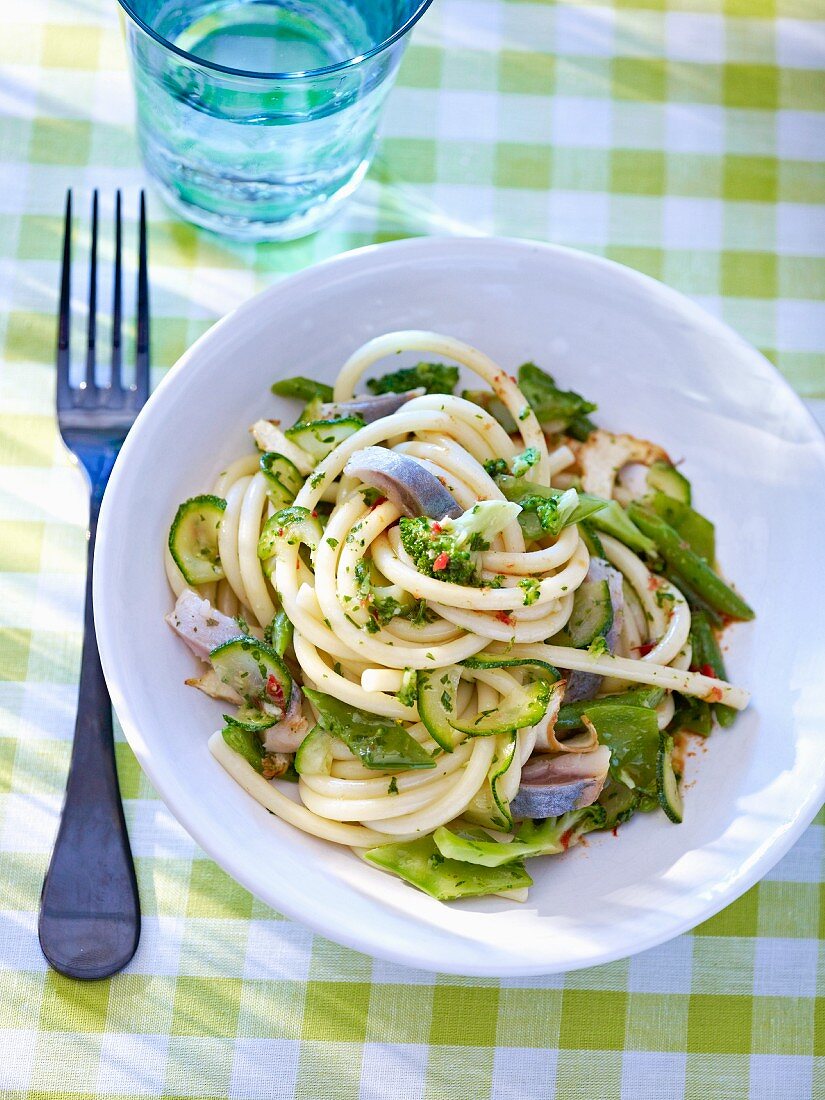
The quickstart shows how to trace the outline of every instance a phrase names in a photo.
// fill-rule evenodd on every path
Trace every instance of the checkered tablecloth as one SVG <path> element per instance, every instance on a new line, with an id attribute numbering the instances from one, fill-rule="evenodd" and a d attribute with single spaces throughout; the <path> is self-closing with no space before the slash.
<path id="1" fill-rule="evenodd" d="M 798 1100 L 825 1095 L 825 912 L 822 816 L 760 885 L 693 933 L 627 961 L 563 976 L 525 980 L 466 980 L 403 969 L 337 947 L 256 902 L 203 856 L 156 797 L 121 737 L 116 750 L 145 913 L 141 946 L 130 968 L 110 981 L 77 985 L 46 970 L 35 935 L 39 889 L 55 829 L 70 748 L 80 651 L 85 507 L 83 486 L 59 442 L 52 413 L 54 317 L 63 195 L 70 185 L 82 207 L 92 187 L 125 189 L 132 209 L 143 177 L 135 150 L 129 89 L 114 0 L 0 0 L 0 970 L 0 1097 L 163 1097 L 329 1100 L 545 1100 Z M 282 246 L 235 246 L 201 234 L 150 203 L 154 362 L 160 372 L 225 311 L 283 275 L 355 245 L 418 234 L 512 234 L 560 242 L 607 255 L 664 280 L 722 317 L 772 359 L 805 398 L 825 398 L 825 12 L 822 0 L 622 0 L 613 3 L 531 3 L 512 0 L 438 0 L 418 28 L 388 108 L 381 151 L 364 186 L 336 224 L 311 239 Z"/>

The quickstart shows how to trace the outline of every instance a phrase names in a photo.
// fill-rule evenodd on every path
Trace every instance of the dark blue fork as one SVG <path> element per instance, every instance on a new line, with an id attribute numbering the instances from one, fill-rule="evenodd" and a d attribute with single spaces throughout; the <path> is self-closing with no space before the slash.
<path id="1" fill-rule="evenodd" d="M 69 368 L 72 192 L 67 193 L 58 326 L 56 398 L 58 423 L 63 442 L 82 466 L 91 485 L 83 644 L 77 715 L 70 766 L 58 833 L 42 891 L 38 931 L 41 948 L 52 968 L 74 979 L 102 979 L 122 969 L 134 955 L 140 935 L 140 911 L 136 877 L 119 791 L 114 749 L 111 704 L 98 653 L 92 607 L 92 571 L 97 523 L 104 490 L 122 442 L 149 393 L 149 317 L 145 199 L 141 192 L 140 203 L 135 385 L 124 385 L 122 354 L 122 228 L 120 191 L 115 198 L 115 254 L 110 385 L 101 387 L 95 380 L 97 302 L 98 191 L 93 194 L 86 365 L 84 379 L 77 388 L 70 385 Z"/>

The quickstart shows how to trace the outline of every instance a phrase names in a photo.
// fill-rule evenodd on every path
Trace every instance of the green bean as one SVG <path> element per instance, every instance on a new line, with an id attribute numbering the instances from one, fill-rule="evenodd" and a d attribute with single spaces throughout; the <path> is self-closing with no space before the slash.
<path id="1" fill-rule="evenodd" d="M 645 535 L 654 541 L 666 563 L 682 575 L 700 598 L 704 599 L 715 610 L 734 619 L 749 620 L 754 618 L 753 610 L 713 569 L 705 559 L 693 552 L 676 531 L 663 520 L 636 502 L 631 502 L 627 510 L 630 518 Z"/>

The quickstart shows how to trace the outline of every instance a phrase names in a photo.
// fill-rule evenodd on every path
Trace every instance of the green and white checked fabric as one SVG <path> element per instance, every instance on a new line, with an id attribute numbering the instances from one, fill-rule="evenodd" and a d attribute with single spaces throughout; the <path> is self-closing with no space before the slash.
<path id="1" fill-rule="evenodd" d="M 144 179 L 133 140 L 130 95 L 114 0 L 8 0 L 0 5 L 0 889 L 0 1092 L 2 1098 L 158 1097 L 328 1100 L 534 1100 L 802 1100 L 825 1095 L 825 912 L 822 815 L 764 882 L 693 933 L 630 960 L 564 976 L 512 981 L 462 979 L 406 970 L 336 947 L 256 902 L 204 857 L 158 800 L 121 739 L 117 757 L 145 912 L 140 951 L 126 972 L 105 983 L 74 984 L 48 971 L 35 940 L 38 894 L 57 820 L 73 728 L 82 608 L 84 491 L 59 442 L 52 414 L 54 316 L 63 191 L 126 188 L 131 206 Z M 154 359 L 159 372 L 219 316 L 273 279 L 355 245 L 426 233 L 503 233 L 553 240 L 598 252 L 644 270 L 692 296 L 763 350 L 808 399 L 825 398 L 825 10 L 821 0 L 620 0 L 612 4 L 438 0 L 418 28 L 388 108 L 381 150 L 366 184 L 338 221 L 312 239 L 281 246 L 236 246 L 196 232 L 152 202 L 151 247 Z"/>

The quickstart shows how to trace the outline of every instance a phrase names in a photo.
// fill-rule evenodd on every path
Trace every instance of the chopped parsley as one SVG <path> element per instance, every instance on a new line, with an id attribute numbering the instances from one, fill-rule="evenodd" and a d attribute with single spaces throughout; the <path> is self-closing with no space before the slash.
<path id="1" fill-rule="evenodd" d="M 528 607 L 535 603 L 538 598 L 540 589 L 540 585 L 539 581 L 532 577 L 526 577 L 519 581 L 518 586 L 524 591 L 524 606 Z"/>

